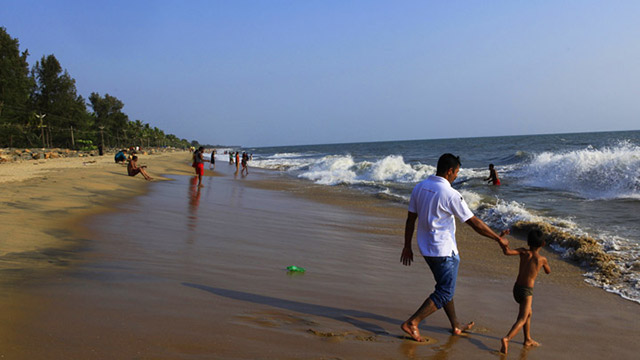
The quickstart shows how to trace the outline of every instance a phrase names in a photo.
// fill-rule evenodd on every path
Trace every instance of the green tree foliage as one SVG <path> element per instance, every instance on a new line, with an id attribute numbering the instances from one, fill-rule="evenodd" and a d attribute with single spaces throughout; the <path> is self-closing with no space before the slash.
<path id="1" fill-rule="evenodd" d="M 61 65 L 54 55 L 43 56 L 30 70 L 27 61 L 28 51 L 20 52 L 18 39 L 11 38 L 4 27 L 0 27 L 0 147 L 46 146 L 51 147 L 92 148 L 101 143 L 106 147 L 151 146 L 169 146 L 187 148 L 190 142 L 163 131 L 139 120 L 131 121 L 123 111 L 124 102 L 108 94 L 101 96 L 96 92 L 91 93 L 88 101 L 94 112 L 89 114 L 86 100 L 77 93 L 75 81 Z"/>
<path id="2" fill-rule="evenodd" d="M 35 126 L 40 128 L 43 143 L 49 146 L 54 144 L 68 147 L 72 146 L 69 132 L 71 128 L 80 129 L 86 129 L 89 124 L 89 117 L 83 97 L 77 94 L 75 80 L 63 69 L 54 55 L 49 55 L 37 61 L 32 70 L 32 76 L 36 81 L 36 87 L 32 95 L 33 106 L 36 112 L 47 115 L 42 123 L 36 122 Z M 42 126 L 46 126 L 44 133 L 42 130 Z"/>
<path id="3" fill-rule="evenodd" d="M 100 139 L 101 143 L 104 132 L 110 135 L 105 139 L 106 145 L 113 144 L 114 139 L 116 144 L 121 143 L 120 138 L 124 139 L 126 136 L 126 131 L 128 123 L 129 123 L 128 116 L 122 112 L 124 105 L 122 101 L 108 94 L 102 97 L 97 93 L 93 92 L 89 97 L 89 100 L 94 112 L 95 125 L 102 131 Z"/>
<path id="4" fill-rule="evenodd" d="M 0 143 L 14 143 L 21 144 L 27 140 L 24 138 L 23 131 L 19 130 L 26 125 L 30 115 L 29 102 L 29 96 L 33 89 L 34 85 L 33 79 L 29 77 L 29 66 L 27 62 L 28 52 L 27 50 L 20 52 L 18 39 L 11 38 L 4 27 L 0 27 Z"/>

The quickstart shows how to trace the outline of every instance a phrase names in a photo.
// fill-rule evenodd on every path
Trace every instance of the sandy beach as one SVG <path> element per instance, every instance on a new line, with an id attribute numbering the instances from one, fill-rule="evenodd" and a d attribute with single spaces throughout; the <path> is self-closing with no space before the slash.
<path id="1" fill-rule="evenodd" d="M 406 339 L 399 327 L 431 293 L 434 283 L 426 264 L 418 257 L 410 268 L 399 262 L 406 208 L 340 187 L 328 188 L 286 178 L 278 173 L 251 169 L 247 178 L 234 173 L 235 167 L 219 160 L 215 173 L 208 170 L 201 189 L 195 188 L 187 151 L 140 157 L 140 163 L 148 165 L 153 182 L 126 176 L 126 168 L 113 163 L 113 156 L 0 164 L 3 234 L 0 252 L 1 273 L 0 355 L 9 359 L 456 359 L 498 359 L 499 341 L 516 319 L 517 307 L 510 293 L 517 269 L 517 258 L 503 256 L 495 243 L 472 232 L 468 225 L 458 224 L 458 240 L 462 259 L 455 300 L 460 320 L 477 322 L 471 333 L 451 337 L 443 311 L 430 316 L 420 329 L 429 342 L 422 344 Z M 553 273 L 540 275 L 534 293 L 532 335 L 543 346 L 523 349 L 521 333 L 512 342 L 508 359 L 635 359 L 640 349 L 640 305 L 583 283 L 582 270 L 546 250 Z M 298 265 L 308 269 L 304 274 L 287 274 L 285 266 Z M 524 246 L 517 233 L 510 238 L 513 246 Z"/>

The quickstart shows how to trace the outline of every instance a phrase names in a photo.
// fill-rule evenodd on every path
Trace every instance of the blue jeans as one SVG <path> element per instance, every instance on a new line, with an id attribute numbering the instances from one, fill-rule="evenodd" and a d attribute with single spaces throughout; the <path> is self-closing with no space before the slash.
<path id="1" fill-rule="evenodd" d="M 453 256 L 441 257 L 424 257 L 432 272 L 436 282 L 435 291 L 429 296 L 436 306 L 439 309 L 452 300 L 454 295 L 459 264 L 460 260 L 459 255 L 452 255 Z"/>

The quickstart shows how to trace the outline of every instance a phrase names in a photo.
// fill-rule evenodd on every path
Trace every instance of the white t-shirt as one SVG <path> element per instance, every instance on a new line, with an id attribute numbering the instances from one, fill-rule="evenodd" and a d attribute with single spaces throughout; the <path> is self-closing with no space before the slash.
<path id="1" fill-rule="evenodd" d="M 459 192 L 452 188 L 450 183 L 442 177 L 433 175 L 415 186 L 411 195 L 408 211 L 418 215 L 417 240 L 422 256 L 450 256 L 454 254 L 458 255 L 458 250 L 455 235 L 456 228 L 454 216 L 465 222 L 474 216 Z"/>

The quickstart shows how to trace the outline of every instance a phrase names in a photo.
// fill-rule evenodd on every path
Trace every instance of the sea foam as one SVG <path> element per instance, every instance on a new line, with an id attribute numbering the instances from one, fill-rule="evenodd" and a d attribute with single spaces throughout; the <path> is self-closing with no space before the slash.
<path id="1" fill-rule="evenodd" d="M 640 147 L 627 142 L 622 142 L 616 146 L 597 149 L 590 146 L 585 149 L 560 153 L 544 152 L 537 155 L 527 164 L 518 171 L 514 171 L 511 175 L 521 179 L 524 184 L 531 186 L 541 187 L 572 192 L 588 199 L 640 198 Z"/>

